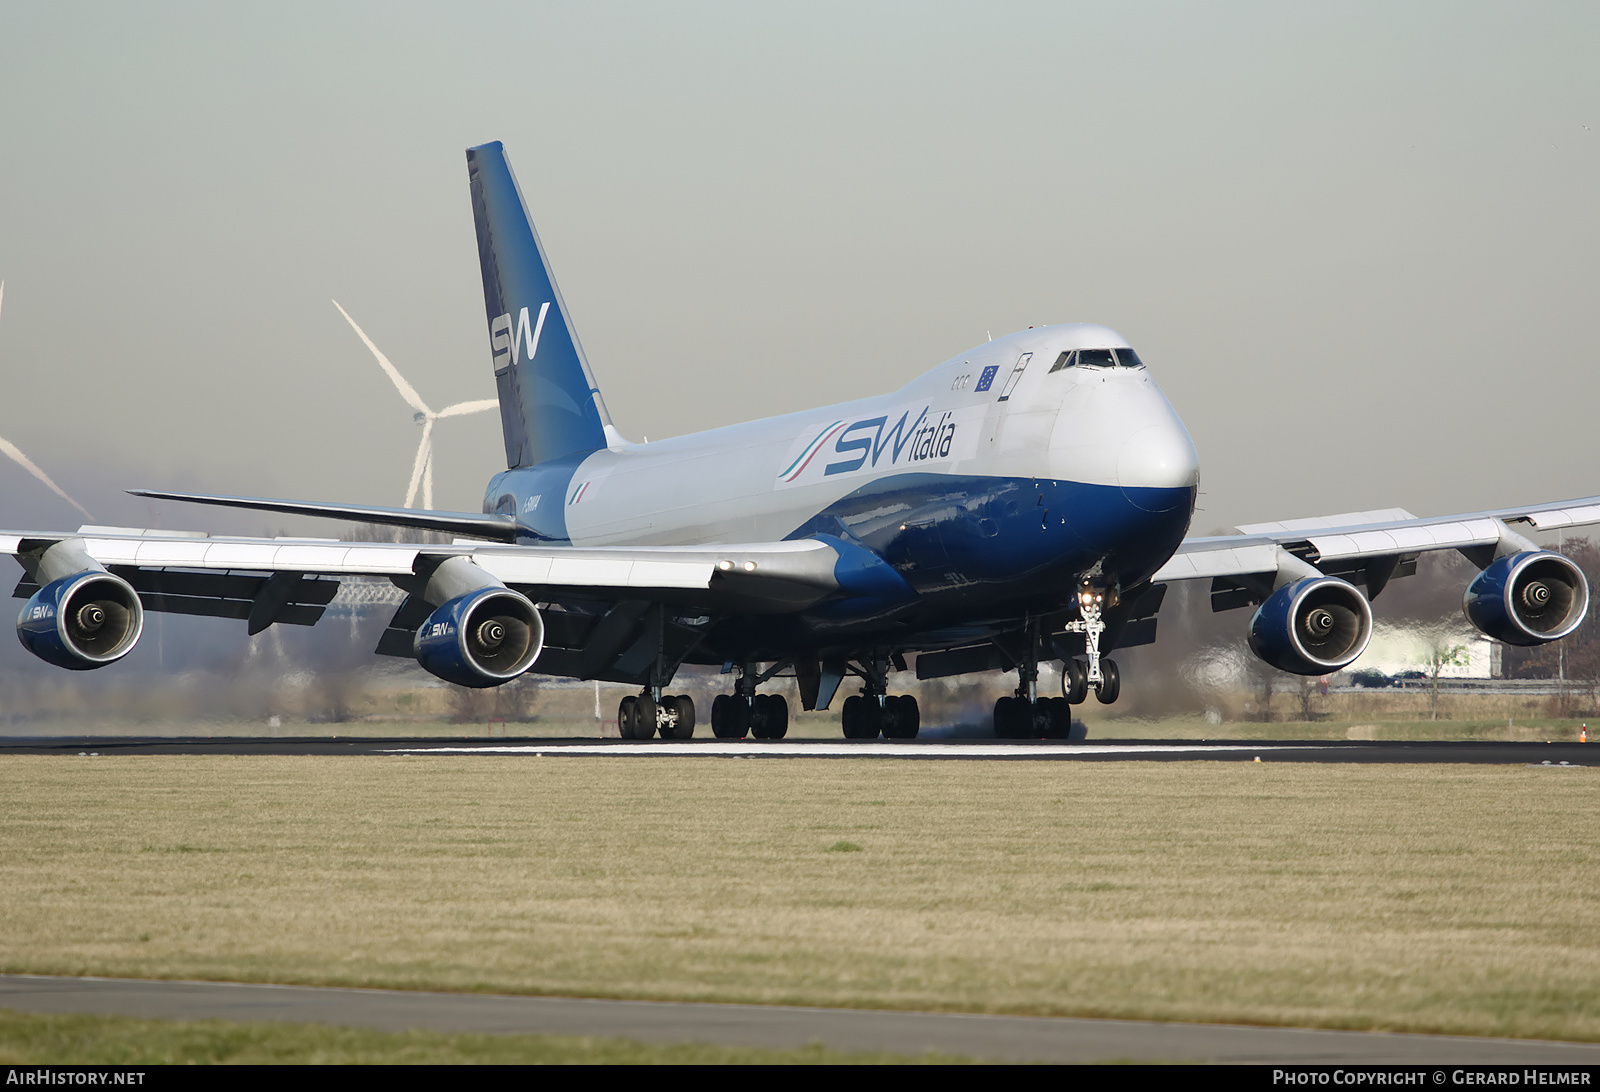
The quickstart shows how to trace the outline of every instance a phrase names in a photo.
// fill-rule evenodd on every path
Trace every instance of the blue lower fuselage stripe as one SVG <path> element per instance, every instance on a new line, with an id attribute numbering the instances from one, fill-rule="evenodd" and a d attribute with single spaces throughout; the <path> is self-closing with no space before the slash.
<path id="1" fill-rule="evenodd" d="M 889 563 L 918 594 L 913 601 L 833 600 L 793 616 L 727 621 L 707 641 L 721 655 L 740 655 L 842 642 L 910 643 L 914 633 L 973 620 L 992 620 L 999 628 L 1025 615 L 1055 610 L 1067 604 L 1079 577 L 1094 566 L 1126 590 L 1144 581 L 1171 556 L 1188 530 L 1196 488 L 1138 489 L 1035 478 L 911 473 L 883 477 L 844 496 L 792 530 L 786 539 L 830 534 L 865 545 Z M 564 513 L 582 455 L 503 473 L 490 484 L 491 510 L 512 512 L 536 534 L 527 541 L 548 545 L 570 544 Z"/>

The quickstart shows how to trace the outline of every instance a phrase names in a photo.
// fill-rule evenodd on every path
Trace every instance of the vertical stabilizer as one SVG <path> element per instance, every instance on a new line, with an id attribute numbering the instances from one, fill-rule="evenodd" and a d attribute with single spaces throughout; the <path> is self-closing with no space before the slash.
<path id="1" fill-rule="evenodd" d="M 466 150 L 494 370 L 497 382 L 508 468 L 525 467 L 607 446 L 606 426 L 610 423 L 541 245 L 500 141 Z"/>

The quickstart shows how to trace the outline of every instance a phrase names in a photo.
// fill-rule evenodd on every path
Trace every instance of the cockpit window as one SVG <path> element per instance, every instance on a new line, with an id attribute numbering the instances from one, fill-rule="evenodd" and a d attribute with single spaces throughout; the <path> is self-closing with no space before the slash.
<path id="1" fill-rule="evenodd" d="M 1052 373 L 1074 366 L 1139 368 L 1144 367 L 1143 363 L 1131 348 L 1119 348 L 1114 350 L 1108 349 L 1087 349 L 1061 352 L 1049 370 Z"/>

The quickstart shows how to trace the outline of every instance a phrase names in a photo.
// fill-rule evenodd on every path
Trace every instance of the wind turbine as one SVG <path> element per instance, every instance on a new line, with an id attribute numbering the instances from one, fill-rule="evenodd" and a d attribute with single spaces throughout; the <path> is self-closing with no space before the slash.
<path id="1" fill-rule="evenodd" d="M 56 484 L 49 476 L 10 441 L 0 437 L 0 452 L 18 464 L 60 497 L 79 511 L 86 518 L 92 520 L 93 516 L 81 505 Z M 3 304 L 4 281 L 0 279 L 0 304 Z"/>
<path id="2" fill-rule="evenodd" d="M 411 509 L 421 486 L 423 509 L 433 508 L 432 431 L 436 421 L 443 418 L 467 415 L 498 408 L 498 400 L 492 399 L 456 403 L 436 412 L 429 408 L 383 353 L 335 299 L 334 305 L 375 357 L 402 397 L 416 411 L 413 419 L 424 427 L 416 455 L 404 507 Z"/>

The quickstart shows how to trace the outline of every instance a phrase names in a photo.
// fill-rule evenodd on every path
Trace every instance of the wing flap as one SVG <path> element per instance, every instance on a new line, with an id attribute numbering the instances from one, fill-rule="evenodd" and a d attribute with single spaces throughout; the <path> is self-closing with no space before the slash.
<path id="1" fill-rule="evenodd" d="M 1182 548 L 1151 578 L 1152 582 L 1270 572 L 1277 570 L 1276 545 L 1271 543 L 1243 545 L 1243 546 L 1220 544 L 1216 546 L 1186 550 Z"/>

